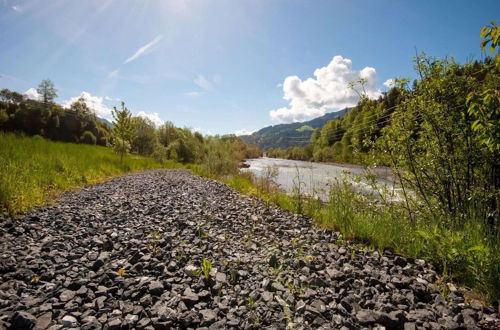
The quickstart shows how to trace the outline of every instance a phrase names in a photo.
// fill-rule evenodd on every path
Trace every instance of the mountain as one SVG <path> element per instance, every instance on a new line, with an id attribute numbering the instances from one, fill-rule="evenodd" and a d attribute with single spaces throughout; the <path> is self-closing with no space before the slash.
<path id="1" fill-rule="evenodd" d="M 104 118 L 98 117 L 95 118 L 98 120 L 98 121 L 107 125 L 111 128 L 113 128 L 113 123 L 110 121 Z"/>
<path id="2" fill-rule="evenodd" d="M 243 141 L 248 144 L 254 144 L 265 150 L 272 148 L 287 148 L 293 146 L 304 146 L 308 144 L 312 133 L 317 128 L 321 129 L 328 121 L 342 117 L 350 108 L 347 108 L 339 111 L 328 113 L 323 116 L 305 122 L 275 125 L 263 128 L 253 134 L 240 136 Z"/>

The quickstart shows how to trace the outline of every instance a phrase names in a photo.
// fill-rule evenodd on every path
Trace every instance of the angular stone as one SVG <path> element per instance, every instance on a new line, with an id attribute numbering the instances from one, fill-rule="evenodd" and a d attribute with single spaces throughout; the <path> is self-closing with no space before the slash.
<path id="1" fill-rule="evenodd" d="M 47 329 L 52 321 L 52 312 L 47 312 L 38 317 L 36 321 L 35 328 L 35 329 L 40 330 Z"/>
<path id="2" fill-rule="evenodd" d="M 214 311 L 210 309 L 203 309 L 205 310 L 201 310 L 200 313 L 202 315 L 203 323 L 207 324 L 208 323 L 214 323 L 217 318 L 217 313 Z"/>
<path id="3" fill-rule="evenodd" d="M 14 329 L 30 329 L 34 326 L 36 322 L 36 318 L 32 314 L 22 311 L 18 312 L 15 313 L 12 321 L 12 325 Z"/>
<path id="4" fill-rule="evenodd" d="M 162 282 L 158 281 L 153 281 L 149 284 L 148 289 L 149 293 L 154 296 L 159 296 L 163 293 L 164 289 Z"/>
<path id="5" fill-rule="evenodd" d="M 77 319 L 73 316 L 69 315 L 65 315 L 62 319 L 61 322 L 63 326 L 70 328 L 74 328 L 78 327 L 78 323 Z"/>
<path id="6" fill-rule="evenodd" d="M 67 302 L 71 300 L 75 297 L 76 293 L 75 291 L 69 290 L 65 290 L 60 294 L 59 299 L 59 300 L 63 302 Z"/>

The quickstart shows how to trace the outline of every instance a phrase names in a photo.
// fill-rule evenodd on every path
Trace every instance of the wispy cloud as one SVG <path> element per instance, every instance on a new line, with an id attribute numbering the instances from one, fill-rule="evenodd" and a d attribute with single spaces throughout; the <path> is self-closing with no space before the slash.
<path id="1" fill-rule="evenodd" d="M 184 93 L 184 95 L 185 97 L 194 98 L 200 97 L 203 93 L 204 92 L 190 91 L 192 92 L 188 92 Z"/>
<path id="2" fill-rule="evenodd" d="M 13 10 L 19 13 L 20 13 L 24 10 L 20 7 L 21 6 L 15 5 L 11 7 Z"/>
<path id="3" fill-rule="evenodd" d="M 124 62 L 124 64 L 131 62 L 148 53 L 152 51 L 155 45 L 159 43 L 162 39 L 163 37 L 162 35 L 158 35 L 157 37 L 147 44 L 138 49 L 137 51 Z"/>
<path id="4" fill-rule="evenodd" d="M 206 78 L 203 75 L 199 74 L 198 75 L 194 80 L 194 83 L 198 86 L 203 89 L 208 90 L 212 88 L 212 83 Z"/>
<path id="5" fill-rule="evenodd" d="M 115 70 L 108 73 L 108 78 L 117 78 L 119 73 L 119 70 Z"/>
<path id="6" fill-rule="evenodd" d="M 209 90 L 213 89 L 215 85 L 219 84 L 222 82 L 222 78 L 219 74 L 215 74 L 212 78 L 213 79 L 207 78 L 202 74 L 198 74 L 194 80 L 193 82 L 199 87 L 205 90 Z"/>

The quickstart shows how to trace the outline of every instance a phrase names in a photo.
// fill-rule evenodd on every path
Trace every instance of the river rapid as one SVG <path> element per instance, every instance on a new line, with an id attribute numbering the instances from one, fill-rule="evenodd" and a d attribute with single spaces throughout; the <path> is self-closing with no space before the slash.
<path id="1" fill-rule="evenodd" d="M 364 194 L 370 194 L 374 192 L 377 197 L 381 195 L 362 179 L 369 173 L 376 175 L 376 181 L 379 187 L 387 188 L 390 192 L 394 192 L 393 199 L 398 199 L 399 191 L 395 184 L 391 169 L 386 167 L 381 167 L 368 170 L 361 166 L 345 164 L 319 163 L 263 157 L 255 159 L 249 159 L 245 161 L 250 167 L 244 170 L 250 171 L 258 177 L 264 177 L 270 167 L 277 169 L 277 175 L 272 179 L 281 189 L 287 193 L 292 194 L 299 184 L 302 193 L 316 197 L 325 200 L 328 198 L 330 187 L 336 181 L 346 180 L 352 183 L 357 191 Z"/>

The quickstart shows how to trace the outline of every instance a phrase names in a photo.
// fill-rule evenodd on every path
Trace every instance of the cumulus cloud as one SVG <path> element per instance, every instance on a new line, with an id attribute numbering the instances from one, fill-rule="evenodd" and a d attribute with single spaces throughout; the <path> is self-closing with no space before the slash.
<path id="1" fill-rule="evenodd" d="M 395 83 L 395 79 L 391 78 L 387 80 L 382 84 L 385 86 L 389 88 L 390 88 L 394 87 Z"/>
<path id="2" fill-rule="evenodd" d="M 335 56 L 327 66 L 315 70 L 314 73 L 315 78 L 309 78 L 302 80 L 296 76 L 290 76 L 284 79 L 283 85 L 284 99 L 289 101 L 289 106 L 269 111 L 270 115 L 273 120 L 284 122 L 300 122 L 315 117 L 321 116 L 328 112 L 338 110 L 356 105 L 359 100 L 359 93 L 363 92 L 360 86 L 355 87 L 356 91 L 349 87 L 349 83 L 361 79 L 365 79 L 364 91 L 369 98 L 377 98 L 382 94 L 377 83 L 377 74 L 375 69 L 371 67 L 366 67 L 359 71 L 352 69 L 352 60 L 339 56 Z"/>
<path id="3" fill-rule="evenodd" d="M 36 89 L 35 88 L 31 88 L 29 89 L 22 94 L 26 97 L 26 98 L 39 101 L 42 100 L 42 95 L 38 93 Z"/>
<path id="4" fill-rule="evenodd" d="M 80 95 L 72 98 L 65 102 L 63 105 L 65 108 L 69 108 L 71 105 L 73 103 L 82 97 L 87 106 L 93 111 L 94 111 L 97 116 L 103 118 L 110 118 L 111 112 L 111 108 L 107 107 L 103 102 L 103 97 L 94 96 L 84 90 Z"/>
<path id="5" fill-rule="evenodd" d="M 154 123 L 156 127 L 158 127 L 164 124 L 164 121 L 160 118 L 158 113 L 154 112 L 155 113 L 147 113 L 143 111 L 140 112 L 136 115 L 150 120 Z"/>
<path id="6" fill-rule="evenodd" d="M 123 63 L 125 64 L 131 62 L 148 53 L 152 51 L 153 50 L 155 45 L 159 43 L 162 39 L 163 37 L 162 35 L 158 35 L 157 37 L 147 44 L 141 47 L 131 56 Z"/>

